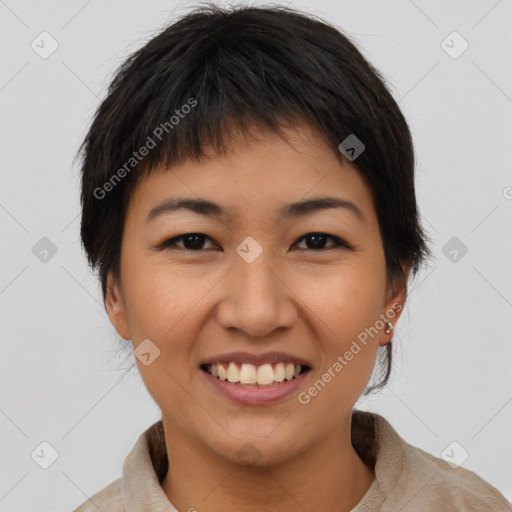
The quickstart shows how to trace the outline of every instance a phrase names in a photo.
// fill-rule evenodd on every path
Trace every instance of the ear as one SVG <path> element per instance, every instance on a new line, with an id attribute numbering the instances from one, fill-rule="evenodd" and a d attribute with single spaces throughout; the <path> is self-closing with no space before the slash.
<path id="1" fill-rule="evenodd" d="M 105 304 L 110 321 L 120 336 L 126 340 L 130 340 L 131 338 L 127 321 L 125 307 L 122 299 L 119 285 L 115 280 L 110 270 L 107 276 L 107 286 Z"/>
<path id="2" fill-rule="evenodd" d="M 403 310 L 405 301 L 406 300 L 408 279 L 411 267 L 411 263 L 402 267 L 405 280 L 403 284 L 399 278 L 393 284 L 392 288 L 388 292 L 380 317 L 384 321 L 384 325 L 379 335 L 379 345 L 383 346 L 390 342 L 394 334 L 394 329 Z M 386 333 L 384 331 L 390 327 L 390 332 Z M 389 320 L 393 327 L 389 326 L 387 322 Z"/>

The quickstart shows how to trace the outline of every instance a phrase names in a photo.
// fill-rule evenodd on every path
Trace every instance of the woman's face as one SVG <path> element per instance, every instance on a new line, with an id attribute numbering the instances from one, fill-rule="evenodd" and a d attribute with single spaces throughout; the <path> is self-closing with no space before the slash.
<path id="1" fill-rule="evenodd" d="M 330 148 L 306 125 L 288 132 L 292 142 L 287 143 L 275 135 L 261 132 L 259 140 L 236 138 L 228 155 L 198 162 L 188 161 L 171 169 L 158 169 L 136 187 L 128 208 L 122 242 L 120 284 L 108 278 L 107 311 L 119 335 L 133 343 L 141 376 L 151 395 L 162 411 L 165 428 L 180 431 L 188 440 L 236 463 L 256 454 L 260 464 L 271 464 L 298 456 L 327 437 L 350 418 L 351 410 L 370 378 L 379 345 L 387 343 L 391 337 L 381 319 L 384 314 L 396 325 L 404 298 L 402 289 L 392 297 L 386 288 L 385 258 L 371 192 L 352 163 L 340 164 Z M 282 352 L 285 364 L 299 358 L 311 368 L 297 382 L 285 380 L 280 384 L 250 386 L 222 381 L 226 394 L 219 390 L 220 379 L 207 374 L 200 366 L 207 361 L 226 360 L 219 355 L 231 352 L 249 353 L 236 360 L 240 369 L 245 357 L 264 355 L 260 365 L 280 360 L 265 353 Z M 213 214 L 210 207 L 201 213 L 187 208 L 164 210 L 147 220 L 151 210 L 165 201 L 183 199 L 211 201 L 227 212 L 226 216 Z M 290 215 L 280 215 L 284 206 L 322 196 L 345 200 L 358 208 L 343 207 L 290 209 Z M 164 246 L 166 241 L 192 232 L 202 236 L 177 239 L 174 245 Z M 273 396 L 273 401 L 263 402 L 258 390 Z M 277 400 L 274 389 L 292 389 Z M 250 377 L 254 368 L 245 365 L 244 375 Z M 350 246 L 336 245 L 337 238 Z M 251 398 L 240 398 L 245 391 Z"/>

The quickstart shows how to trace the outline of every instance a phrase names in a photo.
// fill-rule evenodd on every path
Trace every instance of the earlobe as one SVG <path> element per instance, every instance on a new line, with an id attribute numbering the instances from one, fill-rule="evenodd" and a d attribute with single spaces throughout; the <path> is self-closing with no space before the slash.
<path id="1" fill-rule="evenodd" d="M 110 320 L 117 332 L 123 339 L 127 340 L 131 339 L 131 337 L 127 326 L 127 322 L 125 310 L 118 284 L 113 277 L 110 271 L 107 277 L 107 285 L 105 301 L 105 306 Z"/>
<path id="2" fill-rule="evenodd" d="M 410 266 L 406 266 L 404 269 L 405 284 L 401 283 L 396 287 L 395 291 L 391 291 L 391 297 L 389 297 L 384 306 L 381 316 L 384 325 L 381 331 L 381 335 L 379 341 L 379 345 L 383 346 L 389 343 L 393 336 L 395 327 L 403 310 L 407 293 L 407 284 L 410 270 Z"/>

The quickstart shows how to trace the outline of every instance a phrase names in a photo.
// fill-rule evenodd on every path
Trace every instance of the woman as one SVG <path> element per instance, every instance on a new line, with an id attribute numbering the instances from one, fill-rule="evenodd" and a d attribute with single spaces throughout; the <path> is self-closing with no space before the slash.
<path id="1" fill-rule="evenodd" d="M 430 254 L 419 219 L 414 188 L 414 156 L 410 133 L 404 118 L 378 73 L 344 35 L 325 22 L 284 7 L 222 9 L 214 6 L 198 8 L 159 33 L 120 67 L 82 145 L 82 241 L 92 268 L 99 271 L 106 311 L 119 336 L 132 343 L 141 377 L 163 417 L 142 434 L 123 464 L 123 476 L 85 502 L 77 511 L 201 511 L 240 510 L 259 511 L 512 510 L 501 493 L 474 473 L 407 444 L 381 415 L 352 409 L 360 396 L 386 385 L 391 369 L 391 339 L 407 297 L 407 284 Z M 383 365 L 383 380 L 367 388 L 377 357 Z"/>

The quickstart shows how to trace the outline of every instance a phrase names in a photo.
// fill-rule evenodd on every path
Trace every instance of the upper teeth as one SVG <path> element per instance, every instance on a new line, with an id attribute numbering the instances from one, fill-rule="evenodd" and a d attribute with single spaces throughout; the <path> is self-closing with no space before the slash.
<path id="1" fill-rule="evenodd" d="M 222 380 L 227 380 L 232 383 L 249 384 L 269 385 L 275 382 L 281 382 L 284 380 L 291 380 L 300 374 L 302 366 L 291 363 L 279 363 L 275 364 L 275 368 L 269 363 L 258 366 L 246 363 L 242 363 L 240 367 L 236 362 L 229 362 L 226 369 L 225 364 L 219 363 L 208 365 L 208 372 Z"/>

